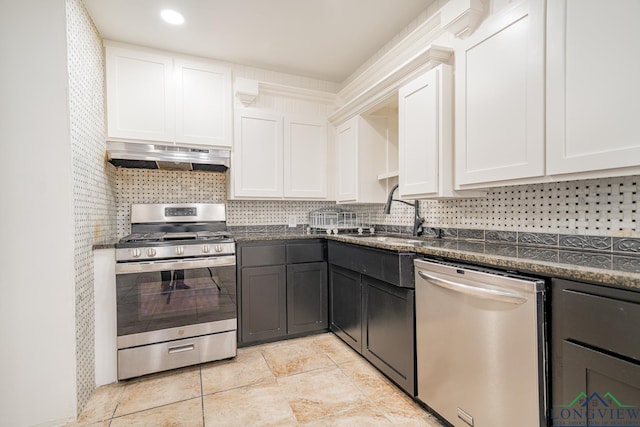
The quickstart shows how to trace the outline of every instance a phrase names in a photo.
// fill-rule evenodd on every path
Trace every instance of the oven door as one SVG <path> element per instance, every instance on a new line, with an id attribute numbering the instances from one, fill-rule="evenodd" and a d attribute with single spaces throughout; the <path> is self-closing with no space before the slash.
<path id="1" fill-rule="evenodd" d="M 237 330 L 236 309 L 236 282 L 235 255 L 227 256 L 159 261 L 120 263 L 116 265 L 117 331 L 119 349 L 233 330 Z"/>

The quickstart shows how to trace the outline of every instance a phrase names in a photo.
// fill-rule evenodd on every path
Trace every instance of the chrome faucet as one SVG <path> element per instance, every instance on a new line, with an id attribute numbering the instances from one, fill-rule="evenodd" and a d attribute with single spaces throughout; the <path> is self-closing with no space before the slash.
<path id="1" fill-rule="evenodd" d="M 399 185 L 397 184 L 392 187 L 388 195 L 387 201 L 384 208 L 384 214 L 390 214 L 391 206 L 393 201 L 399 202 L 414 207 L 414 215 L 413 236 L 419 236 L 423 234 L 422 225 L 424 221 L 424 218 L 419 216 L 420 206 L 419 200 L 414 200 L 413 204 L 402 200 L 393 198 L 393 194 Z"/>

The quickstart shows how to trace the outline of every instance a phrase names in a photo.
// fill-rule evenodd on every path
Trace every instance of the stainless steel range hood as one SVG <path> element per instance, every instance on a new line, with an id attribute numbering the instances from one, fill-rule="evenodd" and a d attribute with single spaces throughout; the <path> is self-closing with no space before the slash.
<path id="1" fill-rule="evenodd" d="M 120 167 L 149 169 L 210 171 L 211 172 L 224 172 L 229 168 L 230 156 L 230 150 L 202 148 L 165 144 L 146 144 L 125 142 L 107 141 L 107 149 L 108 161 L 114 165 Z"/>

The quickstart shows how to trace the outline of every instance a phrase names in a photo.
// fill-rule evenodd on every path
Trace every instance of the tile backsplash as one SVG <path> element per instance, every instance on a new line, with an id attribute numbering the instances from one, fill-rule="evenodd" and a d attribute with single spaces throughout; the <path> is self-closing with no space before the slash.
<path id="1" fill-rule="evenodd" d="M 74 238 L 76 347 L 76 375 L 77 409 L 79 413 L 85 405 L 95 387 L 95 340 L 94 271 L 92 246 L 97 243 L 109 243 L 116 237 L 115 170 L 104 167 L 105 138 L 104 133 L 104 63 L 101 39 L 81 0 L 66 0 L 66 9 L 68 46 L 67 51 L 69 83 L 69 119 L 72 154 L 75 234 Z"/>
<path id="2" fill-rule="evenodd" d="M 484 198 L 445 200 L 421 200 L 421 213 L 427 226 L 471 230 L 492 230 L 577 235 L 625 237 L 640 237 L 637 227 L 640 217 L 639 176 L 492 188 Z M 194 202 L 226 202 L 227 173 L 193 172 L 117 169 L 118 237 L 129 233 L 129 207 L 131 203 Z M 308 212 L 333 205 L 333 202 L 311 201 L 232 201 L 227 202 L 228 224 L 232 226 L 288 224 L 289 215 L 294 215 L 298 224 L 308 224 Z M 343 205 L 344 208 L 370 216 L 369 222 L 386 226 L 411 226 L 413 222 L 413 208 L 400 203 L 393 203 L 390 216 L 382 213 L 382 204 L 358 205 Z"/>
<path id="3" fill-rule="evenodd" d="M 629 176 L 612 178 L 577 181 L 571 181 L 520 186 L 511 186 L 490 189 L 485 198 L 438 201 L 422 201 L 422 212 L 427 224 L 436 224 L 443 227 L 472 228 L 491 230 L 522 231 L 602 236 L 639 237 L 638 226 L 640 219 L 640 194 L 638 190 L 640 176 Z"/>
<path id="4" fill-rule="evenodd" d="M 295 215 L 297 224 L 307 224 L 308 212 L 327 206 L 332 206 L 334 202 L 325 202 L 301 201 L 297 202 L 283 201 L 226 201 L 227 173 L 222 173 L 193 171 L 189 172 L 161 170 L 151 170 L 116 168 L 117 211 L 117 223 L 118 237 L 122 237 L 130 233 L 130 205 L 137 203 L 180 203 L 184 202 L 205 203 L 227 202 L 227 221 L 229 226 L 258 225 L 271 225 L 288 224 L 289 216 Z M 108 164 L 109 169 L 114 167 Z"/>

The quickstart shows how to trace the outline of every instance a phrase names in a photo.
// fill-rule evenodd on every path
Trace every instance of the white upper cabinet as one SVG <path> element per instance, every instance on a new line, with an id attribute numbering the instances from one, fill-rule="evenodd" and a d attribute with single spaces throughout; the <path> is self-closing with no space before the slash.
<path id="1" fill-rule="evenodd" d="M 430 71 L 399 89 L 399 195 L 403 197 L 421 197 L 437 194 L 439 186 L 439 159 L 441 148 L 440 142 L 442 138 L 447 138 L 446 144 L 451 144 L 451 129 L 444 129 L 441 125 L 441 119 L 446 120 L 445 126 L 451 126 L 451 99 L 447 100 L 445 106 L 449 110 L 443 111 L 444 117 L 439 115 L 441 101 L 440 97 L 452 97 L 451 76 L 450 66 L 446 68 L 446 77 L 442 75 L 443 65 Z M 449 165 L 452 170 L 454 165 Z"/>
<path id="2" fill-rule="evenodd" d="M 327 198 L 327 124 L 326 119 L 306 116 L 285 116 L 284 121 L 284 198 Z"/>
<path id="3" fill-rule="evenodd" d="M 205 63 L 181 59 L 175 59 L 174 64 L 174 70 L 176 86 L 176 141 L 193 144 L 230 147 L 232 139 L 231 121 L 231 71 L 227 68 Z"/>
<path id="4" fill-rule="evenodd" d="M 106 70 L 108 138 L 146 143 L 153 141 L 190 144 L 227 148 L 232 146 L 231 111 L 231 70 L 202 60 L 192 60 L 185 57 L 175 57 L 168 53 L 110 43 L 106 45 Z"/>
<path id="5" fill-rule="evenodd" d="M 359 117 L 354 117 L 338 127 L 336 134 L 336 148 L 338 171 L 336 195 L 337 202 L 355 202 L 357 198 L 357 187 L 358 183 L 357 168 L 357 164 L 358 158 L 357 154 L 358 146 L 358 123 Z"/>
<path id="6" fill-rule="evenodd" d="M 385 203 L 387 192 L 386 180 L 378 180 L 379 173 L 388 169 L 387 161 L 388 139 L 386 132 L 381 132 L 382 128 L 386 129 L 386 118 L 356 116 L 337 127 L 336 138 L 337 171 L 336 186 L 336 202 L 341 203 Z"/>
<path id="7" fill-rule="evenodd" d="M 106 54 L 108 137 L 115 138 L 170 142 L 174 142 L 174 105 L 173 64 L 170 56 L 107 45 Z"/>
<path id="8" fill-rule="evenodd" d="M 236 110 L 235 121 L 235 135 L 236 141 L 233 153 L 233 164 L 231 170 L 233 174 L 235 196 L 270 197 L 281 197 L 283 193 L 283 133 L 282 116 L 276 113 L 246 109 L 244 110 Z"/>
<path id="9" fill-rule="evenodd" d="M 318 199 L 327 198 L 327 143 L 326 120 L 318 117 L 308 116 L 288 115 L 270 111 L 247 108 L 235 110 L 235 140 L 232 166 L 230 170 L 233 188 L 232 198 Z"/>
<path id="10" fill-rule="evenodd" d="M 636 0 L 554 0 L 548 2 L 547 67 L 547 170 L 550 175 L 640 166 L 640 131 L 638 126 L 640 90 L 640 39 L 636 27 L 637 19 L 640 14 L 640 3 Z"/>
<path id="11" fill-rule="evenodd" d="M 478 191 L 455 191 L 454 185 L 453 126 L 453 72 L 451 66 L 442 64 L 425 73 L 399 89 L 398 104 L 399 127 L 399 197 L 408 199 L 474 197 L 486 194 Z"/>
<path id="12" fill-rule="evenodd" d="M 545 176 L 544 117 L 544 0 L 524 0 L 487 19 L 456 51 L 455 102 L 456 127 L 455 146 L 456 186 L 474 185 Z"/>

